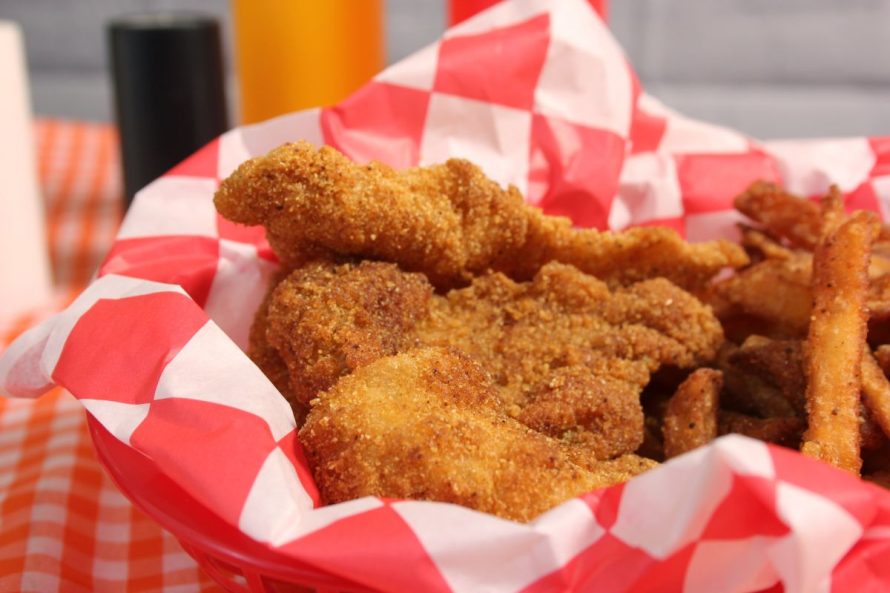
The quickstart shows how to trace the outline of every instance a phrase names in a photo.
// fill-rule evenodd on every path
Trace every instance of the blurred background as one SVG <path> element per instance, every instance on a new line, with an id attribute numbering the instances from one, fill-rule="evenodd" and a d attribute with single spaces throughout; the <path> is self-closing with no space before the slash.
<path id="1" fill-rule="evenodd" d="M 877 135 L 890 135 L 890 0 L 612 0 L 609 7 L 609 21 L 648 91 L 671 107 L 691 116 L 728 125 L 759 138 Z M 227 71 L 230 122 L 237 123 L 237 89 L 233 82 L 233 34 L 228 0 L 1 0 L 0 18 L 19 22 L 24 33 L 34 111 L 37 115 L 101 121 L 113 120 L 112 86 L 108 76 L 105 22 L 127 12 L 162 10 L 195 10 L 216 16 L 223 25 L 223 41 Z M 446 0 L 386 0 L 385 5 L 386 60 L 391 64 L 438 37 L 446 24 Z"/>
<path id="2" fill-rule="evenodd" d="M 18 278 L 17 283 L 0 283 L 0 307 L 26 306 L 55 286 L 84 286 L 106 253 L 125 211 L 137 191 L 230 127 L 306 107 L 335 103 L 387 64 L 394 63 L 437 39 L 451 20 L 458 21 L 495 0 L 0 0 L 0 223 L 0 276 Z M 649 93 L 679 112 L 709 122 L 726 125 L 760 139 L 890 135 L 890 0 L 587 0 L 598 10 L 608 5 L 608 22 Z M 207 15 L 205 19 L 183 16 L 183 12 Z M 178 17 L 158 16 L 165 11 L 178 11 Z"/>

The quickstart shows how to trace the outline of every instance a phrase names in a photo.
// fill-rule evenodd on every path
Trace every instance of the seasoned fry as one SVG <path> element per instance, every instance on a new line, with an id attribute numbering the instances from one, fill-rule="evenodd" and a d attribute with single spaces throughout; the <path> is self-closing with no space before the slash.
<path id="1" fill-rule="evenodd" d="M 816 204 L 787 193 L 779 186 L 771 182 L 759 181 L 753 184 L 742 194 L 737 197 L 734 202 L 735 208 L 750 218 L 762 224 L 770 234 L 786 239 L 792 246 L 813 249 L 819 240 L 822 221 L 819 208 Z"/>
<path id="2" fill-rule="evenodd" d="M 873 243 L 872 250 L 872 255 L 869 270 L 869 277 L 873 279 L 890 274 L 890 241 L 882 239 Z M 882 233 L 887 232 L 888 226 L 882 224 Z"/>
<path id="3" fill-rule="evenodd" d="M 741 244 L 748 254 L 752 261 L 760 261 L 764 259 L 772 259 L 785 260 L 791 258 L 794 252 L 763 232 L 755 228 L 743 224 L 739 224 L 739 228 L 741 233 Z"/>
<path id="4" fill-rule="evenodd" d="M 717 436 L 717 411 L 719 404 L 719 397 L 723 381 L 722 372 L 704 367 L 693 372 L 680 386 L 669 402 L 663 423 L 664 450 L 666 458 L 671 458 L 708 443 Z"/>
<path id="5" fill-rule="evenodd" d="M 785 416 L 790 416 L 794 414 L 794 409 L 775 383 L 771 385 L 763 376 L 763 372 L 754 373 L 744 370 L 735 360 L 739 355 L 740 349 L 732 344 L 725 344 L 718 355 L 717 366 L 723 373 L 724 389 L 721 398 L 721 405 L 729 409 L 762 417 Z"/>
<path id="6" fill-rule="evenodd" d="M 822 197 L 819 203 L 819 208 L 821 219 L 821 231 L 820 244 L 825 237 L 829 236 L 846 220 L 843 205 L 843 197 L 836 186 L 831 186 L 828 193 Z"/>
<path id="7" fill-rule="evenodd" d="M 890 375 L 890 344 L 885 344 L 877 347 L 874 353 L 875 358 L 885 375 Z"/>
<path id="8" fill-rule="evenodd" d="M 778 388 L 788 406 L 777 405 L 773 408 L 759 411 L 765 416 L 804 415 L 806 402 L 805 398 L 806 382 L 804 375 L 804 363 L 803 342 L 796 340 L 775 340 L 761 336 L 749 336 L 740 348 L 730 355 L 730 362 L 747 375 L 757 377 Z"/>
<path id="9" fill-rule="evenodd" d="M 883 448 L 888 441 L 887 437 L 875 421 L 871 413 L 864 403 L 860 402 L 859 409 L 859 425 L 860 447 L 864 460 L 866 453 L 878 451 Z"/>
<path id="10" fill-rule="evenodd" d="M 718 434 L 723 435 L 733 433 L 739 434 L 791 448 L 798 448 L 805 424 L 802 418 L 793 416 L 783 417 L 759 418 L 736 412 L 721 410 L 718 416 Z"/>
<path id="11" fill-rule="evenodd" d="M 890 318 L 890 274 L 875 277 L 870 280 L 869 289 L 868 305 L 870 318 L 876 320 L 885 320 Z M 872 261 L 875 261 L 873 256 Z"/>
<path id="12" fill-rule="evenodd" d="M 863 402 L 870 412 L 873 420 L 881 429 L 885 435 L 890 436 L 890 383 L 875 358 L 867 348 L 863 351 L 861 377 Z"/>
<path id="13" fill-rule="evenodd" d="M 714 292 L 738 311 L 763 320 L 772 330 L 772 335 L 780 337 L 802 337 L 806 335 L 812 308 L 811 271 L 812 259 L 809 253 L 795 253 L 787 259 L 768 259 L 748 267 L 714 286 Z"/>
<path id="14" fill-rule="evenodd" d="M 861 364 L 866 335 L 869 249 L 877 230 L 874 215 L 858 211 L 834 229 L 836 222 L 832 221 L 815 251 L 813 270 L 814 305 L 806 350 L 807 391 L 806 395 L 809 425 L 804 437 L 801 452 L 858 475 L 861 465 L 858 422 L 858 410 L 861 379 Z"/>

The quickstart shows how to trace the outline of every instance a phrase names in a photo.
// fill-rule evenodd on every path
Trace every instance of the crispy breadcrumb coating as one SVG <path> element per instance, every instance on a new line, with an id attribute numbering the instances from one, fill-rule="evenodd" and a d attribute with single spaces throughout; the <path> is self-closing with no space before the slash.
<path id="1" fill-rule="evenodd" d="M 642 412 L 639 396 L 651 373 L 666 364 L 686 368 L 713 359 L 722 338 L 720 327 L 709 310 L 684 291 L 659 278 L 611 290 L 604 283 L 563 264 L 546 264 L 530 282 L 516 283 L 499 272 L 475 279 L 472 286 L 436 296 L 422 275 L 400 271 L 393 263 L 363 262 L 359 264 L 314 264 L 294 272 L 273 291 L 266 322 L 268 343 L 275 347 L 289 368 L 295 398 L 306 406 L 316 393 L 330 388 L 342 377 L 378 359 L 419 346 L 439 346 L 458 350 L 479 363 L 495 384 L 499 410 L 529 426 L 573 445 L 583 444 L 599 460 L 635 451 L 642 441 Z"/>
<path id="2" fill-rule="evenodd" d="M 355 164 L 331 147 L 316 149 L 306 142 L 282 145 L 265 156 L 246 161 L 222 183 L 214 199 L 220 214 L 237 223 L 266 226 L 269 242 L 287 268 L 297 267 L 310 259 L 335 255 L 394 261 L 406 270 L 424 272 L 436 287 L 446 288 L 468 284 L 472 277 L 494 269 L 517 279 L 528 279 L 548 261 L 562 261 L 608 281 L 623 283 L 663 276 L 686 288 L 704 285 L 719 269 L 744 265 L 748 260 L 741 247 L 725 241 L 689 245 L 673 231 L 665 228 L 641 228 L 618 233 L 572 229 L 569 219 L 545 216 L 539 210 L 526 205 L 515 186 L 504 189 L 484 176 L 479 168 L 466 160 L 452 159 L 443 164 L 397 172 L 382 163 Z"/>
<path id="3" fill-rule="evenodd" d="M 334 264 L 318 263 L 296 270 L 276 287 L 271 295 L 266 321 L 266 337 L 268 344 L 277 350 L 290 372 L 290 390 L 297 401 L 307 406 L 319 391 L 330 388 L 339 376 L 348 374 L 359 367 L 402 350 L 406 344 L 406 335 L 428 311 L 428 303 L 432 295 L 432 288 L 422 275 L 401 272 L 395 265 L 364 261 L 357 264 Z"/>
<path id="4" fill-rule="evenodd" d="M 250 358 L 278 390 L 291 406 L 298 425 L 302 423 L 308 411 L 308 403 L 297 398 L 291 387 L 291 377 L 287 366 L 276 348 L 269 341 L 267 337 L 268 323 L 268 312 L 273 292 L 286 274 L 280 273 L 274 277 L 266 294 L 255 315 L 249 333 L 249 343 L 247 353 Z"/>
<path id="5" fill-rule="evenodd" d="M 455 503 L 513 520 L 528 521 L 561 502 L 590 490 L 622 482 L 656 464 L 633 455 L 609 462 L 593 462 L 555 440 L 533 430 L 500 412 L 491 402 L 497 399 L 496 390 L 480 367 L 467 356 L 445 348 L 419 348 L 380 359 L 340 379 L 332 389 L 319 395 L 299 435 L 315 471 L 316 480 L 327 502 L 334 503 L 371 495 Z"/>

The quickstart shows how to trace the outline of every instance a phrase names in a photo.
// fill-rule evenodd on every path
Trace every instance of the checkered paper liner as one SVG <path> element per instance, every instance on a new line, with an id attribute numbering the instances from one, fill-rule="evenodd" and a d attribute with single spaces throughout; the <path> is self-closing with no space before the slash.
<path id="1" fill-rule="evenodd" d="M 271 549 L 282 560 L 350 590 L 455 592 L 660 591 L 857 591 L 885 589 L 890 581 L 890 494 L 791 451 L 739 437 L 726 437 L 618 486 L 581 496 L 554 509 L 529 524 L 519 524 L 449 504 L 369 498 L 323 507 L 301 449 L 288 405 L 242 351 L 253 314 L 277 265 L 261 229 L 237 226 L 217 216 L 212 204 L 214 188 L 243 161 L 296 138 L 333 146 L 359 161 L 378 159 L 399 168 L 465 156 L 499 182 L 514 184 L 547 213 L 569 215 L 578 225 L 617 229 L 632 225 L 668 225 L 693 241 L 732 236 L 737 216 L 730 199 L 756 178 L 773 179 L 804 195 L 816 195 L 835 182 L 845 194 L 848 206 L 885 212 L 890 206 L 890 138 L 758 143 L 736 132 L 681 117 L 645 94 L 615 40 L 584 0 L 529 0 L 504 3 L 448 31 L 440 41 L 387 70 L 337 107 L 298 113 L 226 133 L 140 192 L 94 282 L 65 310 L 24 333 L 0 359 L 0 391 L 31 398 L 58 384 L 70 390 L 105 430 L 152 461 L 159 470 L 215 517 Z"/>

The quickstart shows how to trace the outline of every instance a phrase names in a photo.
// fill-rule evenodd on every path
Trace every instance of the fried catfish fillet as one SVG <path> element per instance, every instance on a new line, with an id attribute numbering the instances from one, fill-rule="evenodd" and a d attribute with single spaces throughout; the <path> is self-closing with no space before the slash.
<path id="1" fill-rule="evenodd" d="M 467 288 L 453 290 L 443 297 L 435 297 L 431 303 L 431 314 L 419 324 L 416 331 L 424 343 L 454 346 L 468 353 L 520 402 L 528 392 L 549 381 L 551 370 L 571 366 L 585 366 L 596 374 L 644 386 L 651 372 L 663 365 L 691 367 L 713 359 L 723 337 L 720 325 L 710 310 L 690 294 L 661 278 L 642 281 L 629 286 L 611 289 L 607 284 L 568 265 L 550 262 L 542 267 L 530 282 L 515 282 L 502 274 L 492 274 L 478 278 Z"/>
<path id="2" fill-rule="evenodd" d="M 479 366 L 465 355 L 443 348 L 415 348 L 394 356 L 384 357 L 340 379 L 331 389 L 318 395 L 300 434 L 322 495 L 330 504 L 366 496 L 378 496 L 451 502 L 513 520 L 528 521 L 561 502 L 585 492 L 624 481 L 656 465 L 651 461 L 631 455 L 612 461 L 590 463 L 558 441 L 530 429 L 500 412 L 492 402 L 497 396 L 495 388 Z"/>
<path id="3" fill-rule="evenodd" d="M 290 374 L 290 392 L 295 400 L 305 406 L 321 391 L 332 386 L 337 378 L 384 356 L 395 354 L 409 345 L 409 333 L 428 312 L 433 289 L 422 275 L 401 272 L 395 265 L 364 261 L 357 264 L 318 263 L 296 270 L 271 292 L 264 322 L 267 343 L 278 352 Z"/>
<path id="4" fill-rule="evenodd" d="M 393 263 L 366 262 L 340 265 L 319 263 L 296 271 L 273 291 L 266 320 L 268 342 L 275 346 L 291 372 L 293 393 L 305 405 L 318 393 L 333 386 L 339 378 L 380 358 L 421 345 L 453 348 L 470 356 L 491 376 L 496 388 L 496 404 L 502 412 L 548 435 L 588 447 L 599 460 L 634 451 L 641 443 L 643 418 L 639 395 L 651 372 L 663 365 L 690 367 L 712 360 L 723 338 L 720 326 L 710 310 L 685 291 L 660 278 L 610 290 L 606 284 L 564 264 L 546 264 L 531 281 L 518 283 L 497 272 L 475 279 L 471 286 L 438 296 L 421 274 L 401 272 Z"/>
<path id="5" fill-rule="evenodd" d="M 306 142 L 282 145 L 265 156 L 246 161 L 222 183 L 214 199 L 219 212 L 232 222 L 265 226 L 270 243 L 286 268 L 295 268 L 310 259 L 338 255 L 390 261 L 409 271 L 423 272 L 438 289 L 466 285 L 473 277 L 494 269 L 516 279 L 530 279 L 547 261 L 562 261 L 605 280 L 624 283 L 662 275 L 684 287 L 700 286 L 722 268 L 743 266 L 748 260 L 741 247 L 725 241 L 691 245 L 667 228 L 641 228 L 618 233 L 573 229 L 567 218 L 544 216 L 539 210 L 526 205 L 515 186 L 504 189 L 484 176 L 479 168 L 466 160 L 452 159 L 442 164 L 396 171 L 380 163 L 357 165 L 331 147 L 316 149 Z"/>
<path id="6" fill-rule="evenodd" d="M 272 279 L 272 283 L 255 315 L 249 333 L 249 339 L 247 353 L 250 358 L 279 391 L 292 407 L 297 423 L 301 424 L 308 412 L 308 405 L 303 398 L 298 398 L 291 386 L 292 382 L 288 367 L 279 353 L 278 349 L 269 342 L 268 335 L 268 314 L 272 296 L 276 287 L 286 275 L 279 273 Z"/>

